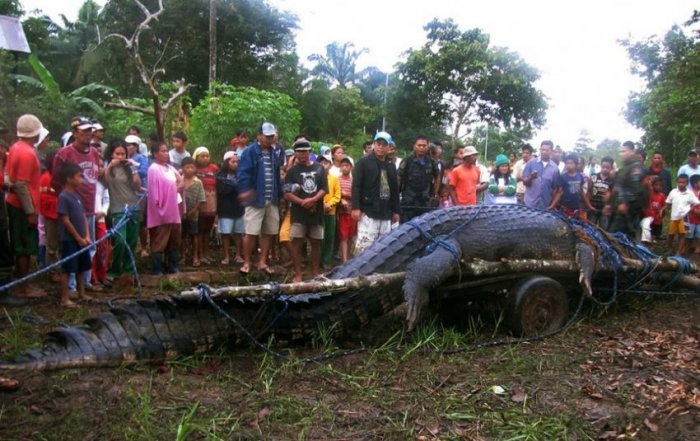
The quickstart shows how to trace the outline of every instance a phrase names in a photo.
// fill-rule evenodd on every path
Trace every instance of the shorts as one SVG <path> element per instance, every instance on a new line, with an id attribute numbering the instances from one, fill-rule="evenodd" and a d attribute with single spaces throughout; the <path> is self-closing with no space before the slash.
<path id="1" fill-rule="evenodd" d="M 199 233 L 198 225 L 198 220 L 186 219 L 182 219 L 182 223 L 181 226 L 182 230 L 182 234 L 186 236 L 193 236 Z"/>
<path id="2" fill-rule="evenodd" d="M 700 224 L 686 224 L 687 229 L 686 236 L 687 239 L 691 239 L 700 238 Z"/>
<path id="3" fill-rule="evenodd" d="M 279 231 L 279 242 L 291 242 L 291 211 L 287 209 Z"/>
<path id="4" fill-rule="evenodd" d="M 211 232 L 215 221 L 215 216 L 205 216 L 200 214 L 198 220 L 198 233 L 208 234 Z"/>
<path id="5" fill-rule="evenodd" d="M 349 240 L 356 236 L 357 232 L 357 222 L 353 219 L 351 213 L 339 213 L 338 216 L 337 227 L 339 240 Z"/>
<path id="6" fill-rule="evenodd" d="M 245 226 L 245 233 L 249 235 L 253 235 L 257 236 L 261 234 L 272 235 L 277 235 L 279 232 L 279 207 L 268 201 L 263 208 L 249 206 L 245 208 L 244 222 Z"/>
<path id="7" fill-rule="evenodd" d="M 61 264 L 61 269 L 64 274 L 76 273 L 80 273 L 88 271 L 91 269 L 91 260 L 89 251 L 86 251 L 66 261 Z M 61 241 L 61 256 L 64 258 L 73 254 L 82 249 L 75 240 Z"/>
<path id="8" fill-rule="evenodd" d="M 390 219 L 384 220 L 371 218 L 363 213 L 358 223 L 357 234 L 357 238 L 355 246 L 354 255 L 358 255 L 368 247 L 376 240 L 383 235 L 389 233 L 392 229 L 392 223 Z"/>
<path id="9" fill-rule="evenodd" d="M 38 251 L 38 230 L 36 225 L 30 225 L 28 222 L 28 217 L 22 209 L 6 204 L 9 218 L 10 238 L 10 242 L 15 255 L 20 256 L 37 255 Z"/>
<path id="10" fill-rule="evenodd" d="M 238 234 L 244 234 L 245 232 L 244 218 L 242 216 L 238 218 L 223 218 L 219 217 L 218 222 L 218 230 L 219 234 L 228 235 L 233 233 Z"/>
<path id="11" fill-rule="evenodd" d="M 670 235 L 679 234 L 686 234 L 685 224 L 683 219 L 678 219 L 680 220 L 671 220 L 669 224 L 668 230 L 668 234 Z"/>
<path id="12" fill-rule="evenodd" d="M 322 240 L 324 236 L 324 232 L 323 225 L 316 224 L 312 225 L 308 225 L 299 223 L 291 223 L 290 237 L 294 239 L 299 238 L 304 238 L 308 237 L 312 239 Z"/>

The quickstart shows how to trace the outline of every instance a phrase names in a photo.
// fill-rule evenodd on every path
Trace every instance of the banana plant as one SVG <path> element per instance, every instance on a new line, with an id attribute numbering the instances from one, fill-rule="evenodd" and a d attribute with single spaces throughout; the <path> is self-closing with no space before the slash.
<path id="1" fill-rule="evenodd" d="M 50 71 L 45 67 L 35 54 L 31 54 L 27 59 L 37 78 L 32 76 L 17 74 L 12 74 L 11 77 L 17 82 L 31 86 L 41 90 L 47 94 L 51 99 L 66 99 L 70 100 L 79 106 L 89 108 L 93 113 L 98 114 L 103 112 L 102 106 L 92 97 L 101 95 L 106 99 L 118 95 L 116 89 L 97 83 L 91 83 L 87 84 L 67 93 L 63 93 Z"/>

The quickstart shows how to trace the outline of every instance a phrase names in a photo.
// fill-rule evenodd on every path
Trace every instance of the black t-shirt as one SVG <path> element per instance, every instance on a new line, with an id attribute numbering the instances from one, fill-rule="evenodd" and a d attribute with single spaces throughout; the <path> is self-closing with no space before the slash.
<path id="1" fill-rule="evenodd" d="M 319 163 L 313 163 L 307 166 L 296 163 L 286 174 L 284 189 L 285 192 L 291 192 L 302 199 L 313 197 L 321 190 L 328 192 L 328 186 L 326 174 L 324 169 Z M 309 225 L 323 224 L 324 215 L 323 202 L 322 197 L 316 204 L 314 209 L 310 210 L 296 204 L 291 204 L 291 217 L 292 223 L 298 223 Z"/>

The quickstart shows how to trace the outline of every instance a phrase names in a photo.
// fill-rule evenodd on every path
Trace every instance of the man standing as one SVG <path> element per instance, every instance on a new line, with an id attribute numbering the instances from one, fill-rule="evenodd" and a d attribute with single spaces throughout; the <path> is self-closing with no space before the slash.
<path id="1" fill-rule="evenodd" d="M 626 141 L 619 149 L 619 155 L 622 162 L 622 168 L 616 173 L 613 196 L 605 210 L 606 214 L 611 212 L 613 216 L 610 228 L 610 232 L 622 232 L 633 240 L 639 224 L 641 213 L 648 201 L 648 189 L 641 184 L 644 176 L 644 169 L 635 150 L 635 144 L 631 141 Z"/>
<path id="2" fill-rule="evenodd" d="M 93 122 L 84 117 L 76 117 L 71 120 L 73 142 L 58 151 L 53 160 L 51 185 L 59 194 L 62 187 L 59 171 L 63 163 L 73 163 L 79 165 L 83 171 L 83 185 L 77 188 L 77 192 L 80 197 L 88 222 L 89 231 L 91 240 L 95 241 L 95 200 L 98 178 L 102 173 L 102 162 L 98 150 L 90 145 L 93 129 Z M 99 287 L 90 285 L 91 271 L 84 272 L 86 279 L 86 291 L 102 291 Z"/>
<path id="3" fill-rule="evenodd" d="M 527 163 L 524 169 L 521 180 L 525 186 L 524 202 L 526 206 L 544 210 L 548 208 L 552 201 L 553 194 L 559 177 L 559 171 L 558 167 L 551 159 L 553 145 L 552 141 L 546 140 L 541 143 L 540 150 L 540 157 L 536 160 L 532 160 Z"/>
<path id="4" fill-rule="evenodd" d="M 38 234 L 37 225 L 39 202 L 39 182 L 41 175 L 41 169 L 37 154 L 33 146 L 37 141 L 43 125 L 35 115 L 26 114 L 19 117 L 17 121 L 17 133 L 18 141 L 13 144 L 9 150 L 5 172 L 11 184 L 11 190 L 7 196 L 6 201 L 9 218 L 11 244 L 15 257 L 15 271 L 18 278 L 29 275 L 31 256 L 37 254 L 38 248 Z M 19 297 L 40 297 L 46 295 L 46 292 L 28 282 L 24 282 L 18 286 L 14 294 Z"/>
<path id="5" fill-rule="evenodd" d="M 438 192 L 440 184 L 440 171 L 436 163 L 428 154 L 428 139 L 424 136 L 418 136 L 414 141 L 414 153 L 410 155 L 401 162 L 398 171 L 398 180 L 401 196 L 401 209 L 402 223 L 428 211 L 434 197 Z"/>
<path id="6" fill-rule="evenodd" d="M 310 259 L 311 263 L 311 273 L 314 277 L 319 274 L 321 240 L 324 236 L 324 211 L 323 198 L 328 191 L 327 179 L 324 167 L 317 162 L 313 164 L 310 160 L 311 145 L 308 140 L 303 138 L 296 141 L 293 146 L 296 158 L 295 165 L 286 173 L 284 189 L 284 198 L 291 203 L 291 227 L 292 249 L 295 272 L 293 282 L 299 282 L 303 281 L 302 260 L 302 249 L 308 237 L 311 247 Z"/>
<path id="7" fill-rule="evenodd" d="M 524 202 L 525 186 L 522 180 L 522 177 L 525 166 L 530 160 L 532 157 L 532 146 L 529 144 L 524 144 L 521 148 L 522 157 L 514 164 L 513 169 L 513 176 L 517 179 L 516 193 L 516 197 L 519 204 L 523 204 Z"/>
<path id="8" fill-rule="evenodd" d="M 688 154 L 688 162 L 684 165 L 679 168 L 677 176 L 683 174 L 687 175 L 689 179 L 694 175 L 700 174 L 700 167 L 698 164 L 698 152 L 696 149 L 692 149 Z"/>
<path id="9" fill-rule="evenodd" d="M 399 194 L 398 183 L 395 165 L 387 160 L 389 145 L 393 141 L 391 135 L 386 132 L 378 132 L 374 138 L 372 153 L 359 159 L 353 170 L 352 199 L 352 218 L 358 222 L 358 228 L 355 255 L 359 254 L 380 236 L 389 232 L 393 223 L 399 223 Z"/>
<path id="10" fill-rule="evenodd" d="M 435 162 L 438 168 L 440 181 L 441 183 L 444 176 L 444 165 L 442 160 L 443 146 L 441 142 L 436 142 L 430 145 L 429 150 L 431 159 Z"/>
<path id="11" fill-rule="evenodd" d="M 463 148 L 462 164 L 454 168 L 450 174 L 450 189 L 452 198 L 456 205 L 476 205 L 478 194 L 484 191 L 488 186 L 488 181 L 484 181 L 482 170 L 477 164 L 478 153 L 473 146 L 468 146 Z"/>
<path id="12" fill-rule="evenodd" d="M 239 186 L 239 200 L 246 206 L 244 215 L 245 235 L 243 240 L 244 262 L 240 269 L 241 273 L 246 274 L 250 272 L 252 255 L 258 236 L 260 249 L 258 258 L 257 269 L 271 275 L 272 271 L 267 264 L 267 259 L 272 237 L 279 233 L 279 204 L 282 194 L 280 168 L 284 163 L 284 151 L 275 147 L 275 140 L 277 133 L 275 126 L 268 121 L 261 125 L 256 141 L 246 148 L 240 157 L 237 178 Z"/>
<path id="13" fill-rule="evenodd" d="M 647 172 L 647 175 L 651 181 L 654 177 L 658 177 L 662 183 L 662 190 L 665 196 L 667 197 L 672 188 L 671 179 L 671 175 L 668 169 L 664 167 L 664 162 L 663 153 L 656 151 L 652 154 L 651 163 Z"/>

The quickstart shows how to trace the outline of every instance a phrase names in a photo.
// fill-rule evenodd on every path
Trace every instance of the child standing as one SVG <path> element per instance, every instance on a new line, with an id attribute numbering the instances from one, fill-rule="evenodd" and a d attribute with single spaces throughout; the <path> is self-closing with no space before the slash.
<path id="1" fill-rule="evenodd" d="M 449 185 L 445 184 L 441 184 L 439 191 L 439 195 L 438 206 L 441 208 L 446 208 L 454 206 L 454 203 L 451 197 Z"/>
<path id="2" fill-rule="evenodd" d="M 332 164 L 331 157 L 328 153 L 325 155 L 318 155 L 317 162 L 321 163 L 326 173 L 328 188 L 328 193 L 323 197 L 324 211 L 324 234 L 322 242 L 321 259 L 321 264 L 324 270 L 330 269 L 332 262 L 333 247 L 335 242 L 336 232 L 336 218 L 337 206 L 341 199 L 341 192 L 339 180 L 337 175 L 330 174 Z"/>
<path id="3" fill-rule="evenodd" d="M 223 256 L 222 265 L 228 265 L 230 261 L 230 255 L 229 251 L 231 236 L 233 235 L 236 248 L 235 263 L 242 264 L 243 260 L 241 255 L 242 251 L 242 236 L 245 232 L 243 214 L 244 216 L 244 209 L 238 199 L 238 190 L 236 178 L 236 174 L 238 167 L 238 156 L 235 151 L 230 150 L 225 153 L 221 170 L 217 176 L 217 181 L 216 185 L 217 199 L 218 231 L 222 238 Z"/>
<path id="4" fill-rule="evenodd" d="M 195 161 L 197 176 L 200 179 L 204 189 L 205 199 L 205 203 L 201 206 L 199 211 L 198 226 L 200 250 L 200 260 L 205 263 L 214 263 L 210 259 L 209 240 L 216 216 L 217 208 L 216 176 L 219 171 L 219 167 L 215 164 L 211 163 L 209 150 L 205 147 L 198 147 L 194 152 L 193 157 Z"/>
<path id="5" fill-rule="evenodd" d="M 201 249 L 200 246 L 200 237 L 198 227 L 199 213 L 206 200 L 203 185 L 199 178 L 196 175 L 196 168 L 194 160 L 189 157 L 185 157 L 182 161 L 181 165 L 183 174 L 183 180 L 185 195 L 185 212 L 182 219 L 183 249 L 183 259 L 186 254 L 187 249 L 191 246 L 192 252 L 192 265 L 196 267 L 200 266 Z"/>
<path id="6" fill-rule="evenodd" d="M 688 245 L 688 249 L 692 249 L 694 254 L 700 254 L 700 204 L 693 206 L 688 215 L 688 231 L 686 237 L 690 242 Z M 692 191 L 700 201 L 700 175 L 693 175 L 690 180 Z"/>
<path id="7" fill-rule="evenodd" d="M 498 204 L 517 204 L 516 190 L 517 182 L 515 176 L 511 173 L 509 161 L 506 156 L 501 154 L 496 157 L 495 168 L 489 179 L 489 185 L 485 203 Z"/>
<path id="8" fill-rule="evenodd" d="M 353 179 L 351 174 L 353 166 L 352 160 L 348 156 L 344 156 L 341 160 L 340 166 L 341 174 L 339 178 L 341 193 L 341 200 L 337 210 L 337 218 L 339 242 L 339 249 L 342 262 L 346 262 L 349 257 L 350 242 L 354 239 L 357 231 L 357 225 L 356 221 L 352 219 L 351 213 L 352 205 L 352 183 Z"/>
<path id="9" fill-rule="evenodd" d="M 45 259 L 45 265 L 50 265 L 57 261 L 59 257 L 59 249 L 60 243 L 58 235 L 58 216 L 57 211 L 58 196 L 55 190 L 51 185 L 52 174 L 51 169 L 56 150 L 51 150 L 46 156 L 44 161 L 45 169 L 39 181 L 39 216 L 43 218 L 46 250 Z M 60 283 L 61 279 L 59 271 L 51 271 L 50 276 L 50 281 L 54 283 Z"/>
<path id="10" fill-rule="evenodd" d="M 83 170 L 79 165 L 67 162 L 62 164 L 58 174 L 63 185 L 63 191 L 59 194 L 57 212 L 60 219 L 59 226 L 59 237 L 61 241 L 61 248 L 62 256 L 67 257 L 91 244 L 87 218 L 80 197 L 76 191 L 83 183 Z M 78 307 L 69 297 L 68 282 L 70 272 L 80 274 L 91 269 L 90 256 L 88 252 L 84 252 L 62 263 L 61 288 L 61 305 L 70 308 Z M 78 295 L 80 299 L 91 299 L 85 293 L 85 277 L 76 277 Z"/>
<path id="11" fill-rule="evenodd" d="M 655 177 L 652 182 L 652 191 L 649 198 L 649 203 L 643 212 L 641 224 L 642 235 L 641 240 L 643 244 L 649 246 L 652 242 L 655 236 L 653 226 L 656 224 L 660 225 L 662 221 L 666 205 L 665 206 L 666 197 L 663 192 L 663 182 L 657 177 Z"/>
<path id="12" fill-rule="evenodd" d="M 575 155 L 567 155 L 565 159 L 565 170 L 559 177 L 553 199 L 548 209 L 552 210 L 559 207 L 563 214 L 570 218 L 574 217 L 574 215 L 582 215 L 581 209 L 583 204 L 585 209 L 593 210 L 587 196 L 587 192 L 583 192 L 586 182 L 583 174 L 577 171 L 578 163 L 578 157 Z"/>
<path id="13" fill-rule="evenodd" d="M 667 244 L 668 252 L 674 254 L 682 252 L 685 245 L 686 233 L 684 219 L 694 205 L 700 204 L 700 202 L 694 192 L 688 190 L 688 174 L 680 174 L 677 178 L 677 187 L 671 191 L 666 199 L 667 206 L 671 208 L 671 214 L 668 232 Z M 679 242 L 678 247 L 674 253 L 673 243 L 675 235 L 679 235 Z"/>

